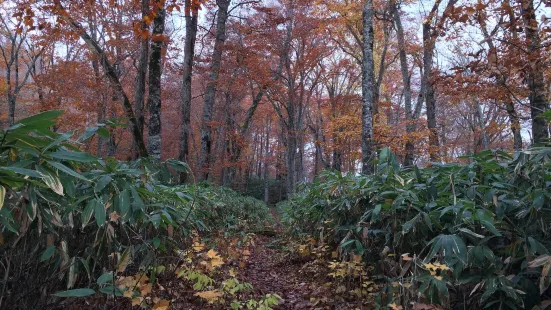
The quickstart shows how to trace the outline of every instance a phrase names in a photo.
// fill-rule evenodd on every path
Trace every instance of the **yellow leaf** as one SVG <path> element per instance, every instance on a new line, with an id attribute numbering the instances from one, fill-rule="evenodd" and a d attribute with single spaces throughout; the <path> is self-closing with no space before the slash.
<path id="1" fill-rule="evenodd" d="M 211 249 L 207 252 L 207 256 L 212 259 L 216 257 L 218 257 L 218 255 L 216 251 L 212 249 Z"/>
<path id="2" fill-rule="evenodd" d="M 132 299 L 132 306 L 136 306 L 140 305 L 143 301 L 143 297 L 136 297 Z"/>
<path id="3" fill-rule="evenodd" d="M 402 306 L 398 305 L 394 304 L 396 303 L 393 303 L 389 304 L 389 307 L 394 310 L 401 310 L 403 309 Z"/>
<path id="4" fill-rule="evenodd" d="M 152 284 L 148 284 L 141 286 L 140 289 L 141 296 L 145 296 L 151 293 L 152 289 Z"/>
<path id="5" fill-rule="evenodd" d="M 121 277 L 117 280 L 117 284 L 121 290 L 125 288 L 132 288 L 136 286 L 137 282 L 132 276 L 127 276 L 129 277 Z"/>
<path id="6" fill-rule="evenodd" d="M 199 252 L 203 250 L 205 246 L 205 244 L 204 243 L 196 242 L 193 245 L 193 249 L 195 252 Z"/>
<path id="7" fill-rule="evenodd" d="M 123 296 L 128 298 L 132 298 L 133 294 L 133 291 L 132 290 L 128 290 L 124 292 L 123 295 Z"/>
<path id="8" fill-rule="evenodd" d="M 170 302 L 167 300 L 164 299 L 159 301 L 153 306 L 153 310 L 168 310 L 169 308 Z"/>
<path id="9" fill-rule="evenodd" d="M 233 268 L 232 267 L 229 271 L 229 275 L 232 277 L 235 277 L 237 275 Z"/>
<path id="10" fill-rule="evenodd" d="M 116 222 L 120 217 L 120 215 L 115 211 L 111 213 L 110 214 L 110 221 L 112 222 Z"/>
<path id="11" fill-rule="evenodd" d="M 223 258 L 217 257 L 219 258 L 212 259 L 211 263 L 210 264 L 210 265 L 213 269 L 219 267 L 223 265 L 224 263 L 222 259 Z"/>
<path id="12" fill-rule="evenodd" d="M 437 270 L 438 268 L 438 267 L 430 263 L 426 264 L 424 264 L 424 267 L 431 270 Z"/>
<path id="13" fill-rule="evenodd" d="M 209 301 L 213 301 L 219 299 L 221 296 L 222 298 L 222 293 L 216 290 L 211 290 L 213 291 L 210 291 L 198 292 L 193 295 L 200 297 Z"/>

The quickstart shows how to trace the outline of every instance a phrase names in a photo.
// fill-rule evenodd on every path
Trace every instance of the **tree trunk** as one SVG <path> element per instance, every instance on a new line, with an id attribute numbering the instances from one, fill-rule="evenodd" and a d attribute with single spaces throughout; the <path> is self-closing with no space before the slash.
<path id="1" fill-rule="evenodd" d="M 184 61 L 183 76 L 181 94 L 181 109 L 182 125 L 180 141 L 179 158 L 182 161 L 189 161 L 190 118 L 192 94 L 192 83 L 194 51 L 197 33 L 198 23 L 198 14 L 197 9 L 192 7 L 191 0 L 186 0 L 185 5 L 185 10 L 186 14 L 185 18 L 186 22 L 184 50 Z M 182 174 L 181 177 L 181 182 L 185 181 L 186 176 Z"/>
<path id="2" fill-rule="evenodd" d="M 148 138 L 148 152 L 155 158 L 160 160 L 161 156 L 162 139 L 161 108 L 161 88 L 162 66 L 162 52 L 164 45 L 164 39 L 163 35 L 165 26 L 165 17 L 166 13 L 164 7 L 161 7 L 154 18 L 154 23 L 151 44 L 151 52 L 149 64 L 149 94 L 148 99 L 149 115 Z M 160 3 L 164 3 L 162 0 Z"/>
<path id="3" fill-rule="evenodd" d="M 513 148 L 516 152 L 522 150 L 522 143 L 521 128 L 518 114 L 517 114 L 514 103 L 509 96 L 508 100 L 505 103 L 505 107 L 508 114 L 510 125 L 510 129 L 513 136 Z M 485 40 L 490 50 L 491 51 L 495 51 L 494 55 L 497 63 L 497 51 L 490 35 L 486 27 L 486 18 L 485 14 L 480 13 L 478 17 L 478 22 L 480 26 Z M 501 87 L 505 90 L 507 87 L 507 76 L 504 74 L 499 74 L 496 78 L 496 82 L 497 86 Z M 514 38 L 516 39 L 516 33 L 513 33 Z"/>
<path id="4" fill-rule="evenodd" d="M 396 27 L 397 39 L 398 44 L 400 65 L 403 83 L 403 90 L 405 111 L 407 140 L 405 147 L 404 167 L 412 166 L 414 162 L 414 158 L 415 146 L 412 140 L 411 134 L 415 131 L 414 116 L 414 112 L 412 109 L 412 100 L 411 83 L 409 73 L 409 67 L 407 61 L 407 56 L 405 48 L 405 43 L 404 32 L 398 8 L 395 8 L 393 16 Z"/>
<path id="5" fill-rule="evenodd" d="M 423 76 L 425 87 L 425 92 L 424 97 L 426 106 L 427 122 L 427 126 L 429 130 L 429 155 L 431 161 L 440 161 L 439 150 L 439 140 L 436 117 L 436 101 L 432 77 L 432 68 L 434 52 L 434 41 L 431 35 L 431 29 L 430 22 L 428 21 L 423 24 Z"/>
<path id="6" fill-rule="evenodd" d="M 363 50 L 362 69 L 362 174 L 370 174 L 374 171 L 373 162 L 374 157 L 373 140 L 373 122 L 374 92 L 375 83 L 374 70 L 373 45 L 374 41 L 373 24 L 374 11 L 373 4 L 373 0 L 364 0 L 363 11 Z"/>
<path id="7" fill-rule="evenodd" d="M 267 158 L 270 154 L 270 139 L 271 123 L 272 119 L 270 118 L 269 117 L 265 127 L 266 131 L 265 148 L 264 155 L 265 153 L 264 164 L 263 176 L 264 186 L 264 199 L 265 203 L 269 203 L 269 168 Z"/>
<path id="8" fill-rule="evenodd" d="M 224 44 L 226 37 L 226 22 L 228 18 L 228 10 L 231 0 L 216 0 L 217 4 L 219 8 L 218 12 L 214 47 L 210 69 L 210 74 L 208 83 L 205 92 L 205 99 L 203 109 L 201 129 L 201 147 L 198 166 L 200 173 L 200 180 L 207 180 L 209 176 L 211 151 L 212 147 L 212 130 L 210 122 L 212 121 L 214 103 L 215 101 L 216 91 L 221 63 L 222 55 L 224 51 Z"/>
<path id="9" fill-rule="evenodd" d="M 144 142 L 142 133 L 137 125 L 137 121 L 133 109 L 132 104 L 129 99 L 121 84 L 116 71 L 112 64 L 109 61 L 106 54 L 96 41 L 91 38 L 81 26 L 70 17 L 62 6 L 59 0 L 55 0 L 55 13 L 61 18 L 75 31 L 76 31 L 87 45 L 92 53 L 96 54 L 107 76 L 115 89 L 122 97 L 122 101 L 123 109 L 127 118 L 129 119 L 133 136 L 139 151 L 140 156 L 144 157 L 149 156 Z"/>
<path id="10" fill-rule="evenodd" d="M 142 0 L 142 11 L 141 32 L 138 36 L 140 40 L 140 45 L 137 72 L 134 91 L 134 104 L 137 121 L 137 125 L 140 131 L 143 132 L 144 126 L 144 114 L 145 92 L 146 80 L 148 63 L 149 45 L 149 30 L 145 20 L 149 13 L 149 0 Z M 134 159 L 138 157 L 137 147 L 134 141 L 133 146 Z"/>
<path id="11" fill-rule="evenodd" d="M 478 126 L 480 131 L 480 135 L 481 145 L 484 151 L 489 149 L 489 138 L 487 134 L 484 119 L 482 108 L 478 99 L 476 97 L 474 98 L 476 122 Z"/>
<path id="12" fill-rule="evenodd" d="M 15 120 L 15 115 L 16 99 L 15 95 L 13 93 L 9 92 L 8 95 L 9 114 L 9 125 L 11 126 L 14 124 Z"/>
<path id="13" fill-rule="evenodd" d="M 541 51 L 541 44 L 538 29 L 538 24 L 536 18 L 533 0 L 520 0 L 522 17 L 524 23 L 525 33 L 525 39 L 528 53 L 527 58 L 529 63 L 528 68 L 527 82 L 530 92 L 529 96 L 532 125 L 532 129 L 533 143 L 536 144 L 545 142 L 549 135 L 546 119 L 539 116 L 548 109 L 548 104 L 545 95 L 545 85 L 543 72 L 544 66 L 542 62 Z"/>
<path id="14" fill-rule="evenodd" d="M 509 100 L 505 105 L 505 107 L 509 117 L 510 129 L 513 135 L 513 148 L 516 152 L 522 150 L 523 146 L 522 138 L 521 133 L 521 127 L 518 114 L 516 111 L 513 101 Z"/>

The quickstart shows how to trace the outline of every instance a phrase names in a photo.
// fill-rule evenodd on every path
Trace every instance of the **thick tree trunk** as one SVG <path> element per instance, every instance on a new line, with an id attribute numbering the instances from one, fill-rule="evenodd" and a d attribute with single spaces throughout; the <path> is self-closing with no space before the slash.
<path id="1" fill-rule="evenodd" d="M 139 56 L 138 61 L 134 92 L 134 103 L 137 122 L 137 125 L 140 131 L 143 132 L 144 126 L 144 114 L 145 92 L 146 80 L 148 63 L 149 49 L 149 31 L 148 26 L 145 20 L 149 13 L 149 0 L 142 0 L 142 20 L 140 23 L 142 33 L 139 34 L 140 42 Z M 134 158 L 138 157 L 137 147 L 134 141 L 133 146 Z"/>
<path id="2" fill-rule="evenodd" d="M 286 146 L 286 169 L 287 167 L 286 184 L 287 194 L 291 195 L 295 192 L 296 178 L 296 167 L 297 145 L 297 138 L 295 133 L 289 130 L 287 131 Z"/>
<path id="3" fill-rule="evenodd" d="M 396 28 L 397 38 L 398 44 L 400 65 L 403 83 L 403 91 L 405 111 L 407 140 L 405 148 L 404 166 L 412 166 L 414 162 L 414 158 L 415 146 L 412 140 L 411 134 L 415 131 L 414 116 L 414 112 L 412 109 L 412 100 L 411 83 L 409 73 L 409 69 L 405 47 L 405 43 L 404 32 L 398 7 L 393 12 L 394 21 Z"/>
<path id="4" fill-rule="evenodd" d="M 434 52 L 434 41 L 431 35 L 431 27 L 428 21 L 423 24 L 423 76 L 425 87 L 425 92 L 424 97 L 426 105 L 427 122 L 427 126 L 429 130 L 429 155 L 431 161 L 440 161 L 439 148 L 439 140 L 436 116 L 436 99 L 433 84 L 434 82 L 432 78 L 432 68 Z"/>
<path id="5" fill-rule="evenodd" d="M 15 95 L 10 92 L 8 94 L 9 115 L 9 125 L 11 126 L 14 124 L 15 120 L 15 115 L 16 99 Z"/>
<path id="6" fill-rule="evenodd" d="M 163 36 L 165 25 L 165 17 L 166 13 L 164 7 L 159 9 L 154 19 L 154 23 L 151 44 L 151 51 L 149 65 L 149 88 L 148 105 L 149 109 L 148 142 L 148 150 L 149 154 L 160 161 L 161 156 L 162 139 L 161 108 L 161 88 L 162 66 L 162 52 L 164 45 L 164 40 Z M 162 0 L 160 3 L 164 3 Z"/>
<path id="7" fill-rule="evenodd" d="M 548 105 L 545 94 L 545 85 L 543 71 L 544 67 L 540 50 L 541 46 L 533 0 L 520 0 L 522 17 L 524 23 L 525 33 L 525 37 L 528 53 L 527 58 L 529 63 L 528 68 L 527 82 L 530 92 L 529 96 L 532 125 L 532 130 L 533 144 L 541 143 L 545 142 L 549 135 L 546 119 L 539 116 L 548 109 Z"/>
<path id="8" fill-rule="evenodd" d="M 363 45 L 362 49 L 363 53 L 362 64 L 362 174 L 370 174 L 374 171 L 373 162 L 374 157 L 373 134 L 373 108 L 375 103 L 374 92 L 375 84 L 374 69 L 373 46 L 374 41 L 373 24 L 374 11 L 373 4 L 373 0 L 364 0 L 363 11 Z"/>
<path id="9" fill-rule="evenodd" d="M 182 125 L 180 141 L 179 158 L 182 161 L 189 161 L 190 120 L 192 95 L 192 83 L 194 51 L 198 26 L 198 14 L 197 9 L 192 7 L 191 0 L 186 0 L 185 5 L 185 10 L 186 14 L 185 19 L 186 21 L 184 49 L 184 61 L 183 76 L 181 94 L 181 109 Z M 181 174 L 181 182 L 185 181 L 186 176 Z"/>
<path id="10" fill-rule="evenodd" d="M 516 152 L 522 150 L 523 146 L 522 138 L 521 133 L 521 127 L 518 114 L 516 111 L 513 101 L 509 100 L 505 105 L 505 107 L 509 117 L 510 129 L 513 135 L 513 148 Z"/>
<path id="11" fill-rule="evenodd" d="M 226 22 L 228 18 L 228 10 L 231 0 L 217 0 L 217 4 L 219 8 L 218 12 L 214 48 L 211 63 L 209 80 L 205 92 L 205 99 L 203 107 L 201 130 L 201 144 L 200 155 L 198 165 L 201 180 L 207 180 L 209 176 L 211 151 L 212 147 L 212 130 L 210 122 L 212 121 L 214 105 L 219 74 L 226 35 Z"/>
<path id="12" fill-rule="evenodd" d="M 483 151 L 489 149 L 489 138 L 486 129 L 483 113 L 482 108 L 478 99 L 475 97 L 474 99 L 475 109 L 474 113 L 476 118 L 476 124 L 477 124 L 479 128 L 478 129 L 480 132 L 480 140 Z"/>

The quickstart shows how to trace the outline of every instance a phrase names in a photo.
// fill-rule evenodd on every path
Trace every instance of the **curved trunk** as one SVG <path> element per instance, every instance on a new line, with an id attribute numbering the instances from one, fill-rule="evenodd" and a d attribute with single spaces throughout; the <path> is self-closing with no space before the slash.
<path id="1" fill-rule="evenodd" d="M 198 14 L 197 10 L 192 8 L 191 4 L 191 0 L 186 0 L 186 14 L 185 18 L 186 22 L 186 31 L 184 47 L 184 60 L 183 77 L 181 93 L 182 98 L 181 107 L 182 126 L 181 133 L 179 155 L 179 159 L 182 161 L 189 161 L 189 145 L 191 104 L 192 96 L 192 83 L 193 67 L 194 51 L 198 26 Z M 181 181 L 185 181 L 185 177 L 182 174 Z"/>
<path id="2" fill-rule="evenodd" d="M 224 50 L 224 44 L 226 37 L 226 22 L 228 18 L 228 10 L 231 0 L 217 0 L 217 4 L 219 8 L 218 12 L 214 47 L 210 69 L 210 74 L 208 83 L 205 92 L 205 99 L 203 107 L 201 130 L 201 146 L 198 167 L 200 174 L 200 179 L 204 180 L 208 179 L 210 170 L 210 160 L 212 145 L 212 133 L 211 124 L 216 93 L 216 88 L 218 80 L 222 57 Z"/>

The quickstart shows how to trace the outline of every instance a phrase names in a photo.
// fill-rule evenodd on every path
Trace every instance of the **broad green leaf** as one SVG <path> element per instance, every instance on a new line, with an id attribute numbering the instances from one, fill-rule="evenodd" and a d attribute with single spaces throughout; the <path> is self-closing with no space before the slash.
<path id="1" fill-rule="evenodd" d="M 113 283 L 114 279 L 114 277 L 113 272 L 106 272 L 98 278 L 96 282 L 97 282 L 98 285 L 103 285 L 109 283 Z"/>
<path id="2" fill-rule="evenodd" d="M 85 152 L 75 152 L 63 150 L 59 150 L 59 151 L 48 153 L 48 156 L 61 160 L 66 160 L 80 162 L 92 162 L 97 160 L 97 158 L 90 154 Z"/>
<path id="3" fill-rule="evenodd" d="M 155 249 L 159 248 L 161 241 L 158 237 L 156 237 L 152 239 L 152 243 L 153 243 Z"/>
<path id="4" fill-rule="evenodd" d="M 54 172 L 47 168 L 39 165 L 37 165 L 36 170 L 42 175 L 42 179 L 46 185 L 56 193 L 62 196 L 64 195 L 63 191 L 63 187 L 61 182 L 59 178 Z"/>
<path id="5" fill-rule="evenodd" d="M 467 228 L 459 228 L 459 230 L 468 234 L 472 236 L 478 238 L 482 238 L 480 239 L 484 238 L 484 236 L 476 233 L 471 230 Z"/>
<path id="6" fill-rule="evenodd" d="M 116 202 L 117 202 L 117 206 L 121 215 L 123 218 L 127 215 L 130 210 L 130 194 L 128 190 L 124 189 L 118 194 Z"/>
<path id="7" fill-rule="evenodd" d="M 441 251 L 447 263 L 456 258 L 457 258 L 466 266 L 468 255 L 467 248 L 464 242 L 459 236 L 455 235 L 439 235 L 430 241 L 428 245 L 432 244 L 431 250 L 427 256 L 424 261 L 429 262 L 437 253 Z"/>
<path id="8" fill-rule="evenodd" d="M 58 292 L 52 295 L 59 297 L 84 297 L 92 295 L 96 293 L 93 289 L 86 288 L 83 288 L 79 289 L 75 289 L 63 291 Z"/>
<path id="9" fill-rule="evenodd" d="M 95 186 L 94 185 L 94 190 L 95 192 L 99 192 L 101 191 L 111 182 L 112 178 L 111 176 L 107 175 L 103 175 L 97 182 Z"/>
<path id="10" fill-rule="evenodd" d="M 5 198 L 6 192 L 6 188 L 5 190 L 4 186 L 0 185 L 0 209 L 2 209 L 4 205 Z"/>
<path id="11" fill-rule="evenodd" d="M 543 207 L 545 199 L 545 197 L 542 191 L 537 191 L 533 203 L 533 208 L 537 210 L 539 210 Z"/>
<path id="12" fill-rule="evenodd" d="M 95 199 L 96 202 L 94 204 L 94 215 L 96 219 L 96 222 L 98 226 L 102 226 L 105 224 L 106 218 L 106 212 L 104 204 L 96 200 Z"/>
<path id="13" fill-rule="evenodd" d="M 89 222 L 93 212 L 94 212 L 97 201 L 96 199 L 91 199 L 87 204 L 81 214 L 81 220 L 83 229 L 88 223 Z"/>
<path id="14" fill-rule="evenodd" d="M 189 171 L 189 167 L 185 162 L 179 161 L 175 159 L 168 159 L 166 162 L 166 164 L 175 170 L 179 172 L 187 172 Z"/>
<path id="15" fill-rule="evenodd" d="M 57 168 L 57 169 L 70 175 L 85 181 L 91 181 L 89 180 L 77 172 L 70 168 L 59 162 L 51 161 L 47 161 L 47 163 L 53 167 Z"/>
<path id="16" fill-rule="evenodd" d="M 34 170 L 23 168 L 15 167 L 11 167 L 7 166 L 9 167 L 0 167 L 0 171 L 8 171 L 12 172 L 31 177 L 32 177 L 40 178 L 44 176 L 40 173 Z"/>
<path id="17" fill-rule="evenodd" d="M 480 220 L 480 223 L 487 229 L 495 235 L 497 236 L 501 236 L 501 234 L 490 221 L 482 220 Z"/>
<path id="18" fill-rule="evenodd" d="M 41 262 L 48 260 L 52 257 L 55 252 L 56 247 L 53 245 L 51 245 L 41 254 L 40 259 Z"/>
<path id="19" fill-rule="evenodd" d="M 64 112 L 61 110 L 50 110 L 48 111 L 42 112 L 38 114 L 19 120 L 16 124 L 28 125 L 31 124 L 54 120 L 62 114 Z M 46 126 L 50 127 L 50 124 Z"/>
<path id="20" fill-rule="evenodd" d="M 73 134 L 71 133 L 64 133 L 60 135 L 53 141 L 45 147 L 43 148 L 42 153 L 46 152 L 46 151 L 55 146 L 57 146 L 61 144 L 63 142 L 68 140 Z"/>
<path id="21" fill-rule="evenodd" d="M 374 209 L 372 215 L 372 222 L 377 222 L 375 221 L 379 220 L 379 216 L 381 211 L 381 204 L 377 204 Z"/>
<path id="22" fill-rule="evenodd" d="M 4 225 L 4 227 L 8 229 L 10 231 L 16 234 L 19 234 L 19 228 L 18 223 L 14 221 L 12 213 L 9 210 L 9 208 L 1 208 L 0 211 L 0 223 Z"/>
<path id="23" fill-rule="evenodd" d="M 98 128 L 99 127 L 90 127 L 86 128 L 83 134 L 78 138 L 77 139 L 78 142 L 82 142 L 88 139 L 94 135 L 97 132 Z"/>

